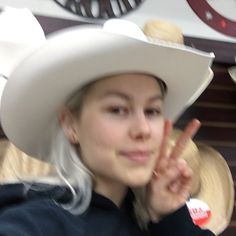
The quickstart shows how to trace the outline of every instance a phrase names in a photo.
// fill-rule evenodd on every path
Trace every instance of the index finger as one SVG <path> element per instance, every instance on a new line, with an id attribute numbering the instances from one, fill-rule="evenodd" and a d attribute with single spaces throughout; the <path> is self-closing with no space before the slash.
<path id="1" fill-rule="evenodd" d="M 200 127 L 201 124 L 199 120 L 195 119 L 193 119 L 186 127 L 183 132 L 178 139 L 174 148 L 172 151 L 171 156 L 170 154 L 170 159 L 178 159 L 184 150 L 186 146 L 186 145 L 190 139 L 194 136 Z"/>
<path id="2" fill-rule="evenodd" d="M 160 147 L 159 157 L 157 161 L 156 167 L 156 171 L 158 171 L 158 169 L 160 169 L 164 168 L 165 164 L 166 164 L 166 160 L 168 148 L 168 145 L 172 128 L 172 122 L 169 120 L 165 120 L 164 126 L 163 135 L 162 141 Z"/>

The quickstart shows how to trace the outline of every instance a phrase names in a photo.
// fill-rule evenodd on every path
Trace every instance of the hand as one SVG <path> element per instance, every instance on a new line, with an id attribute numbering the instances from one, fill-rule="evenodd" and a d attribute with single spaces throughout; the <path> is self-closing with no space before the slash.
<path id="1" fill-rule="evenodd" d="M 199 128 L 200 126 L 200 122 L 194 118 L 187 126 L 182 134 L 177 141 L 175 146 L 168 155 L 168 142 L 170 134 L 172 129 L 172 125 L 170 121 L 165 121 L 164 133 L 159 156 L 153 177 L 148 187 L 147 201 L 148 203 L 148 212 L 151 220 L 154 221 L 158 220 L 159 218 L 172 212 L 184 205 L 189 196 L 192 180 L 192 170 L 188 166 L 184 160 L 180 158 L 181 155 L 186 145 L 190 138 L 192 138 Z"/>

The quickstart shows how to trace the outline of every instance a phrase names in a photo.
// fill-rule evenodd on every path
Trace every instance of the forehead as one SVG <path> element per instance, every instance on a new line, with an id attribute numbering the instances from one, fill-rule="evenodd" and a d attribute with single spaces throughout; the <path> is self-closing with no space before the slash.
<path id="1" fill-rule="evenodd" d="M 124 74 L 116 75 L 105 77 L 96 81 L 92 87 L 92 90 L 94 90 L 97 92 L 101 92 L 106 91 L 110 89 L 123 90 L 121 91 L 132 93 L 137 93 L 142 92 L 142 94 L 153 93 L 161 92 L 160 83 L 154 76 L 143 74 L 138 74 L 132 73 L 134 74 Z"/>
<path id="2" fill-rule="evenodd" d="M 116 75 L 104 77 L 96 80 L 96 81 L 86 85 L 86 86 L 79 90 L 68 100 L 67 105 L 69 107 L 72 109 L 80 107 L 85 103 L 93 101 L 98 101 L 103 98 L 108 98 L 108 99 L 112 96 L 117 96 L 125 98 L 129 100 L 153 100 L 154 98 L 158 100 L 163 100 L 165 95 L 165 91 L 163 89 L 160 85 L 160 80 L 152 76 L 144 74 L 119 74 L 121 75 Z"/>

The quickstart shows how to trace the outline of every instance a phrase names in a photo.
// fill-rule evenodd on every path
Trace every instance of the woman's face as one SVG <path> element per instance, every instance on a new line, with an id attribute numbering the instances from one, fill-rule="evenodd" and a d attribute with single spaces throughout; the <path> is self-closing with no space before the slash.
<path id="1" fill-rule="evenodd" d="M 159 84 L 152 76 L 140 74 L 126 74 L 111 77 L 100 80 L 93 85 L 84 97 L 82 109 L 79 116 L 76 118 L 75 127 L 76 133 L 80 148 L 80 155 L 83 162 L 96 178 L 101 180 L 119 183 L 126 186 L 133 187 L 142 186 L 148 183 L 150 179 L 157 160 L 160 145 L 162 138 L 164 122 L 162 115 L 162 104 L 163 96 Z"/>

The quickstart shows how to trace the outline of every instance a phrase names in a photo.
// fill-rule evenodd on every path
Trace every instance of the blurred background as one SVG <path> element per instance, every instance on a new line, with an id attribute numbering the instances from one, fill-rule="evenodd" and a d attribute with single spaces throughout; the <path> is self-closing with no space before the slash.
<path id="1" fill-rule="evenodd" d="M 36 17 L 47 35 L 57 30 L 75 25 L 87 23 L 93 23 L 100 24 L 105 20 L 109 18 L 118 17 L 130 20 L 136 22 L 141 28 L 147 20 L 152 19 L 165 20 L 179 26 L 184 34 L 184 44 L 209 52 L 214 52 L 216 57 L 213 64 L 214 78 L 208 87 L 195 103 L 193 103 L 176 122 L 175 126 L 182 129 L 190 119 L 197 118 L 202 122 L 202 126 L 194 140 L 197 142 L 203 142 L 213 147 L 220 152 L 228 163 L 234 179 L 234 186 L 236 186 L 236 77 L 235 61 L 236 53 L 236 0 L 180 0 L 176 1 L 164 0 L 80 0 L 0 0 L 0 9 L 9 6 L 20 8 L 27 8 L 31 10 Z M 225 236 L 236 236 L 236 210 L 234 204 L 234 210 L 230 226 L 220 235 Z M 6 138 L 2 130 L 0 133 L 1 138 Z"/>

